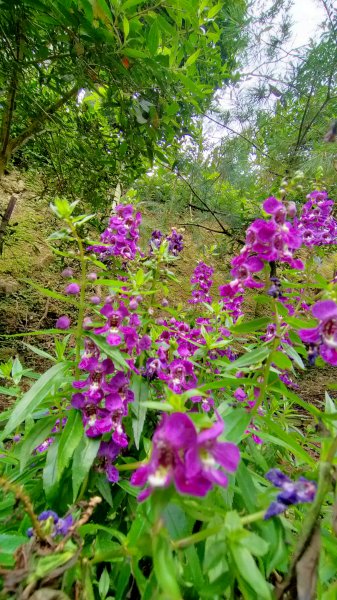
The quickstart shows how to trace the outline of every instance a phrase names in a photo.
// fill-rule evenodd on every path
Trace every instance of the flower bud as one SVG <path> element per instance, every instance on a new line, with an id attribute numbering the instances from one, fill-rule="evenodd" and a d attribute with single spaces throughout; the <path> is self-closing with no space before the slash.
<path id="1" fill-rule="evenodd" d="M 63 315 L 59 317 L 56 322 L 56 328 L 65 330 L 69 328 L 71 323 L 70 319 L 67 315 Z"/>
<path id="2" fill-rule="evenodd" d="M 76 283 L 70 283 L 66 288 L 65 290 L 66 294 L 71 295 L 76 295 L 80 293 L 80 286 Z"/>
<path id="3" fill-rule="evenodd" d="M 61 273 L 61 276 L 64 278 L 69 278 L 73 277 L 73 271 L 70 267 L 66 267 Z"/>
<path id="4" fill-rule="evenodd" d="M 131 299 L 131 301 L 129 303 L 129 309 L 132 310 L 136 310 L 138 307 L 138 303 L 136 299 L 134 298 L 135 299 Z"/>
<path id="5" fill-rule="evenodd" d="M 88 281 L 93 282 L 97 279 L 97 274 L 93 272 L 92 272 L 87 275 L 87 277 Z"/>

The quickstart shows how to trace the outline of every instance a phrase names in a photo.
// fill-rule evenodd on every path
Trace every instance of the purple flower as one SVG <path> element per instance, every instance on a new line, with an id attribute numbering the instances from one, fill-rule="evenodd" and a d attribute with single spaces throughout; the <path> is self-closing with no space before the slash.
<path id="1" fill-rule="evenodd" d="M 302 329 L 298 331 L 299 335 L 303 342 L 307 343 L 311 349 L 311 353 L 315 352 L 316 347 L 324 361 L 337 367 L 337 305 L 335 301 L 331 300 L 323 300 L 316 303 L 312 308 L 312 312 L 313 316 L 320 320 L 317 327 L 308 329 Z"/>
<path id="2" fill-rule="evenodd" d="M 303 238 L 303 243 L 307 246 L 318 246 L 330 244 L 336 244 L 337 240 L 337 221 L 333 218 L 332 213 L 334 202 L 328 198 L 327 192 L 315 190 L 307 196 L 307 201 L 302 208 L 300 218 L 296 221 L 297 227 Z"/>
<path id="3" fill-rule="evenodd" d="M 120 204 L 115 207 L 114 214 L 110 217 L 107 229 L 101 234 L 100 238 L 101 244 L 99 244 L 88 247 L 88 250 L 99 254 L 101 260 L 105 260 L 113 256 L 120 256 L 124 261 L 133 260 L 139 250 L 137 243 L 139 239 L 139 226 L 141 222 L 141 217 L 140 213 L 134 213 L 133 205 L 126 205 Z"/>
<path id="4" fill-rule="evenodd" d="M 159 372 L 159 378 L 167 382 L 170 389 L 176 393 L 179 394 L 186 390 L 194 388 L 197 383 L 197 378 L 193 369 L 193 365 L 190 361 L 181 359 L 174 359 L 168 366 L 166 372 Z"/>
<path id="5" fill-rule="evenodd" d="M 89 300 L 91 304 L 98 305 L 101 303 L 101 298 L 97 295 L 93 295 L 95 296 L 91 296 Z"/>
<path id="6" fill-rule="evenodd" d="M 87 277 L 88 281 L 92 282 L 96 281 L 97 277 L 97 274 L 94 272 L 92 272 L 87 275 Z"/>
<path id="7" fill-rule="evenodd" d="M 64 536 L 63 537 L 67 535 L 74 522 L 73 516 L 70 514 L 63 518 L 59 518 L 55 526 L 54 533 L 51 537 L 58 536 Z"/>
<path id="8" fill-rule="evenodd" d="M 100 464 L 100 467 L 104 469 L 106 473 L 108 481 L 112 483 L 117 483 L 119 479 L 119 473 L 117 468 L 112 464 L 120 453 L 122 447 L 112 440 L 108 442 L 101 442 L 98 453 L 98 460 Z"/>
<path id="9" fill-rule="evenodd" d="M 213 268 L 206 265 L 204 262 L 200 261 L 196 267 L 190 281 L 194 288 L 192 291 L 192 299 L 190 299 L 188 303 L 195 304 L 202 302 L 211 303 L 212 297 L 208 294 L 213 282 L 211 278 L 214 272 Z"/>
<path id="10" fill-rule="evenodd" d="M 158 249 L 160 246 L 164 238 L 164 234 L 159 230 L 154 230 L 151 235 L 150 242 L 149 240 L 150 248 L 151 250 L 155 248 Z"/>
<path id="11" fill-rule="evenodd" d="M 67 535 L 74 522 L 73 516 L 70 514 L 64 517 L 65 518 L 60 518 L 54 511 L 50 510 L 46 510 L 41 513 L 38 517 L 38 521 L 41 523 L 43 530 L 53 538 L 60 536 L 63 537 Z M 32 527 L 27 530 L 27 534 L 30 538 L 34 535 L 34 531 Z"/>
<path id="12" fill-rule="evenodd" d="M 148 483 L 149 487 L 139 494 L 139 500 L 145 500 L 150 494 L 154 488 L 164 488 L 169 486 L 173 482 L 177 490 L 183 493 L 186 491 L 186 482 L 184 466 L 184 459 L 187 448 L 196 443 L 197 435 L 194 425 L 190 418 L 186 415 L 181 413 L 174 413 L 171 415 L 163 415 L 162 420 L 155 432 L 153 438 L 153 448 L 151 457 L 148 464 L 137 469 L 133 474 L 130 481 L 133 485 L 142 487 Z"/>
<path id="13" fill-rule="evenodd" d="M 168 237 L 167 235 L 168 246 L 168 250 L 169 254 L 176 256 L 182 251 L 184 246 L 183 243 L 183 236 L 177 232 L 175 228 L 171 228 L 171 233 Z"/>
<path id="14" fill-rule="evenodd" d="M 61 276 L 64 278 L 69 278 L 73 277 L 73 270 L 71 268 L 67 267 L 61 272 Z"/>
<path id="15" fill-rule="evenodd" d="M 65 290 L 66 294 L 71 295 L 76 295 L 80 293 L 80 286 L 76 283 L 70 283 L 66 288 Z"/>
<path id="16" fill-rule="evenodd" d="M 239 460 L 239 451 L 232 443 L 218 442 L 217 437 L 223 432 L 223 424 L 219 416 L 217 423 L 208 429 L 202 431 L 198 434 L 190 417 L 182 413 L 174 413 L 170 415 L 164 415 L 153 436 L 153 451 L 149 462 L 135 471 L 131 478 L 131 483 L 136 486 L 148 486 L 139 494 L 139 501 L 145 500 L 155 488 L 167 488 L 172 482 L 179 493 L 197 496 L 205 496 L 215 483 L 224 486 L 229 482 L 224 472 L 216 467 L 220 465 L 226 472 L 232 472 L 236 470 Z"/>
<path id="17" fill-rule="evenodd" d="M 49 446 L 53 443 L 54 439 L 53 437 L 48 437 L 44 442 L 39 445 L 34 449 L 33 454 L 38 454 L 43 452 L 47 450 Z"/>
<path id="18" fill-rule="evenodd" d="M 56 322 L 56 328 L 62 329 L 65 330 L 69 329 L 71 322 L 69 317 L 65 315 L 61 315 Z"/>
<path id="19" fill-rule="evenodd" d="M 197 436 L 197 440 L 196 445 L 192 445 L 186 452 L 186 472 L 188 479 L 195 477 L 199 477 L 199 485 L 204 487 L 205 493 L 215 484 L 225 487 L 228 485 L 228 479 L 226 473 L 232 473 L 236 471 L 240 460 L 240 454 L 238 448 L 233 443 L 227 442 L 220 442 L 216 439 L 223 433 L 224 428 L 224 424 L 218 413 L 217 415 L 217 422 L 208 429 L 202 430 Z M 222 469 L 218 469 L 219 464 Z"/>
<path id="20" fill-rule="evenodd" d="M 59 516 L 58 518 L 58 514 L 51 510 L 47 510 L 40 513 L 40 515 L 38 517 L 38 521 L 44 521 L 52 517 L 54 524 L 58 522 Z"/>
<path id="21" fill-rule="evenodd" d="M 278 469 L 272 469 L 266 474 L 266 478 L 277 487 L 281 489 L 277 496 L 276 501 L 271 503 L 264 516 L 265 520 L 270 518 L 285 511 L 289 506 L 301 503 L 307 503 L 312 502 L 315 498 L 317 487 L 316 483 L 301 476 L 296 482 L 292 482 L 290 478 L 283 473 Z"/>

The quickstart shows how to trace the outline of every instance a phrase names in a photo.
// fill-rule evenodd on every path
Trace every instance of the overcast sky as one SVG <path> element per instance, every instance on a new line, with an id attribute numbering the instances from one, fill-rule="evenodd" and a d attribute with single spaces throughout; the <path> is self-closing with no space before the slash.
<path id="1" fill-rule="evenodd" d="M 308 44 L 311 38 L 317 37 L 321 33 L 320 24 L 327 17 L 321 0 L 293 0 L 293 4 L 291 12 L 292 30 L 292 35 L 288 42 L 283 46 L 287 52 Z M 217 145 L 223 138 L 232 135 L 221 128 L 206 120 L 204 122 L 204 131 L 210 143 Z M 234 106 L 236 100 L 230 89 L 226 89 L 218 95 L 218 102 L 222 109 L 227 110 L 231 110 Z M 286 70 L 288 61 L 294 61 L 293 57 L 288 57 L 283 53 L 282 61 L 275 65 L 275 70 L 279 75 Z M 239 89 L 245 88 L 256 85 L 256 81 L 253 77 L 242 81 L 239 85 Z M 253 70 L 257 65 L 251 64 L 247 70 Z M 239 130 L 240 126 L 234 122 L 234 129 Z M 260 70 L 263 72 L 268 70 L 268 66 Z M 271 97 L 272 102 L 277 100 Z"/>
<path id="2" fill-rule="evenodd" d="M 326 15 L 322 3 L 316 0 L 294 0 L 294 5 L 292 9 L 292 14 L 294 23 L 293 32 L 293 43 L 294 47 L 305 44 L 317 33 L 320 24 Z"/>

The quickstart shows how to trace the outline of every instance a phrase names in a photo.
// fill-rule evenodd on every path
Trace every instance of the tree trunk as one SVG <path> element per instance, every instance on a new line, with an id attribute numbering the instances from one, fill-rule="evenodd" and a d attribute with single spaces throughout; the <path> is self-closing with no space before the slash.
<path id="1" fill-rule="evenodd" d="M 7 227 L 8 227 L 10 219 L 14 210 L 17 199 L 16 195 L 12 195 L 9 200 L 7 207 L 4 214 L 3 213 L 2 220 L 0 226 L 0 255 L 3 255 L 4 239 L 5 235 Z"/>

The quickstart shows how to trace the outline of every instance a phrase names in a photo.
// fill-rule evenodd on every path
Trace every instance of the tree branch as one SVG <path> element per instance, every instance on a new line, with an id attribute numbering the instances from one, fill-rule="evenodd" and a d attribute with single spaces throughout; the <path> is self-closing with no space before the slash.
<path id="1" fill-rule="evenodd" d="M 264 156 L 269 159 L 270 158 L 268 154 L 261 149 L 263 148 L 260 147 L 251 140 L 239 132 L 236 131 L 227 125 L 218 121 L 212 117 L 211 117 L 205 113 L 200 113 L 205 117 L 209 119 L 209 120 L 222 127 L 244 140 L 248 143 Z M 282 177 L 283 175 L 270 169 L 268 169 L 269 172 L 274 175 L 278 177 Z"/>
<path id="2" fill-rule="evenodd" d="M 72 98 L 77 94 L 79 89 L 78 84 L 77 84 L 67 92 L 56 102 L 48 107 L 44 112 L 40 113 L 38 117 L 34 119 L 30 125 L 20 134 L 15 138 L 9 142 L 10 153 L 14 152 L 30 139 L 34 135 L 42 130 L 45 122 L 63 106 Z"/>

